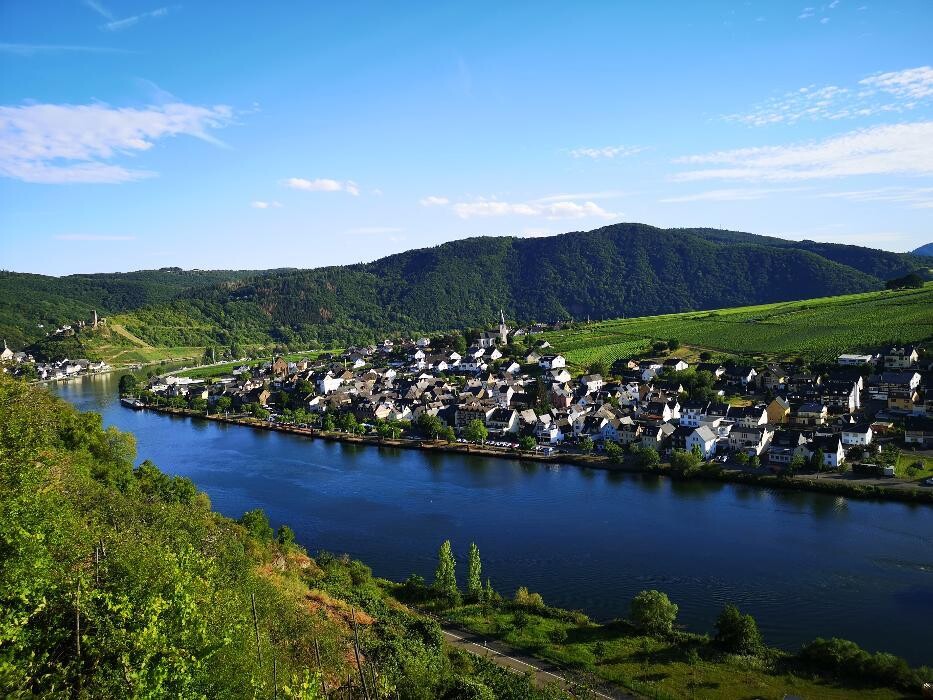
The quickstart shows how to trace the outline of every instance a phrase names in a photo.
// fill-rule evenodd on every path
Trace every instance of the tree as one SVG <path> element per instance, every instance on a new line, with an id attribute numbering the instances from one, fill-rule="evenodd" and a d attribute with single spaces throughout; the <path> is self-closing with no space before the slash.
<path id="1" fill-rule="evenodd" d="M 479 549 L 475 543 L 471 543 L 468 556 L 468 567 L 467 594 L 474 600 L 479 600 L 482 596 L 482 587 L 481 572 L 482 568 Z"/>
<path id="2" fill-rule="evenodd" d="M 438 436 L 439 438 L 444 440 L 449 443 L 456 441 L 456 435 L 452 427 L 444 425 L 441 431 Z"/>
<path id="3" fill-rule="evenodd" d="M 535 449 L 537 443 L 533 436 L 522 436 L 519 440 L 519 448 L 524 451 L 530 451 Z"/>
<path id="4" fill-rule="evenodd" d="M 224 413 L 228 411 L 232 408 L 232 401 L 231 397 L 225 396 L 220 396 L 215 403 L 215 407 L 218 413 Z"/>
<path id="5" fill-rule="evenodd" d="M 435 572 L 434 589 L 444 595 L 451 601 L 459 598 L 455 571 L 456 565 L 452 550 L 450 540 L 445 540 L 440 547 L 438 555 L 438 563 Z"/>
<path id="6" fill-rule="evenodd" d="M 138 386 L 138 380 L 133 374 L 125 374 L 120 377 L 119 384 L 119 392 L 121 396 L 131 395 L 136 393 Z"/>
<path id="7" fill-rule="evenodd" d="M 293 530 L 287 525 L 283 524 L 278 528 L 276 536 L 277 542 L 281 545 L 287 547 L 294 544 L 296 538 Z"/>
<path id="8" fill-rule="evenodd" d="M 704 351 L 700 353 L 699 358 L 702 361 L 706 362 L 712 359 L 712 353 L 708 351 Z"/>
<path id="9" fill-rule="evenodd" d="M 652 351 L 657 354 L 666 351 L 668 347 L 667 342 L 659 341 L 652 344 Z"/>
<path id="10" fill-rule="evenodd" d="M 422 412 L 417 421 L 419 429 L 424 436 L 436 439 L 442 430 L 444 425 L 440 418 L 435 415 L 430 414 L 426 412 Z"/>
<path id="11" fill-rule="evenodd" d="M 617 444 L 615 442 L 607 441 L 605 445 L 605 454 L 610 461 L 614 463 L 619 463 L 622 461 L 623 453 L 622 448 Z"/>
<path id="12" fill-rule="evenodd" d="M 665 593 L 655 590 L 646 590 L 638 593 L 631 602 L 631 621 L 641 632 L 655 636 L 659 636 L 671 633 L 679 608 L 676 604 L 672 603 Z"/>
<path id="13" fill-rule="evenodd" d="M 598 374 L 604 377 L 608 376 L 611 371 L 609 364 L 606 359 L 600 358 L 591 364 L 588 369 L 588 374 Z"/>
<path id="14" fill-rule="evenodd" d="M 751 655 L 759 653 L 763 647 L 763 640 L 755 620 L 750 614 L 743 614 L 733 605 L 727 604 L 723 609 L 716 622 L 716 632 L 715 639 L 718 644 L 731 653 Z"/>
<path id="15" fill-rule="evenodd" d="M 657 468 L 660 464 L 660 455 L 654 448 L 646 447 L 638 450 L 638 461 L 639 465 L 646 469 L 652 470 Z"/>
<path id="16" fill-rule="evenodd" d="M 488 430 L 484 424 L 478 419 L 474 419 L 469 422 L 464 431 L 464 436 L 468 441 L 481 443 L 485 442 L 488 437 Z"/>
<path id="17" fill-rule="evenodd" d="M 594 447 L 594 443 L 591 437 L 586 435 L 580 439 L 579 444 L 580 450 L 585 454 L 589 454 L 593 451 Z"/>
<path id="18" fill-rule="evenodd" d="M 667 347 L 672 351 L 678 350 L 680 346 L 680 341 L 676 338 L 672 338 L 667 341 Z"/>
<path id="19" fill-rule="evenodd" d="M 824 467 L 824 451 L 819 447 L 811 456 L 810 464 L 811 468 L 817 471 L 822 471 Z"/>
<path id="20" fill-rule="evenodd" d="M 249 533 L 257 539 L 265 541 L 271 540 L 273 536 L 273 531 L 270 525 L 268 518 L 262 509 L 258 508 L 245 512 L 238 522 L 246 528 Z"/>
<path id="21" fill-rule="evenodd" d="M 337 426 L 333 417 L 329 412 L 324 417 L 322 421 L 322 430 L 329 432 L 333 432 Z"/>

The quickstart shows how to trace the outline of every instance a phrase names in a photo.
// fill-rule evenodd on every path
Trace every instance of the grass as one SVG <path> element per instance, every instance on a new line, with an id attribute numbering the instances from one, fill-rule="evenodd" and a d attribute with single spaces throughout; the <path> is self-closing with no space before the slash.
<path id="1" fill-rule="evenodd" d="M 933 458 L 926 456 L 913 453 L 908 451 L 900 453 L 895 468 L 897 477 L 907 479 L 918 480 L 922 480 L 933 476 Z M 907 475 L 907 468 L 917 462 L 921 462 L 924 466 L 918 473 L 913 476 Z"/>
<path id="2" fill-rule="evenodd" d="M 897 341 L 917 343 L 933 338 L 933 282 L 923 288 L 898 291 L 883 291 L 743 307 L 598 322 L 572 329 L 545 333 L 544 337 L 576 367 L 585 367 L 597 360 L 613 361 L 646 352 L 654 341 L 675 338 L 689 351 L 708 350 L 718 356 L 737 354 L 765 359 L 785 359 L 800 357 L 810 361 L 827 362 L 844 352 L 874 349 Z"/>
<path id="3" fill-rule="evenodd" d="M 664 698 L 782 698 L 787 694 L 831 700 L 854 697 L 883 699 L 903 697 L 903 693 L 891 689 L 844 685 L 804 672 L 788 654 L 771 649 L 761 657 L 734 656 L 720 652 L 704 635 L 681 634 L 674 642 L 642 635 L 623 622 L 600 625 L 592 623 L 578 624 L 531 613 L 527 614 L 527 622 L 520 630 L 514 625 L 514 614 L 508 610 L 494 609 L 486 616 L 480 605 L 466 605 L 448 612 L 447 619 L 475 632 L 493 637 L 563 666 L 594 673 L 604 679 L 629 688 L 647 697 Z"/>

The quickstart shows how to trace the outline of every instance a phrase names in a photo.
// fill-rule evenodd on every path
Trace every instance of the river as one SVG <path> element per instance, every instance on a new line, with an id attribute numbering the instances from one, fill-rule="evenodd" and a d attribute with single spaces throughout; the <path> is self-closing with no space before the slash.
<path id="1" fill-rule="evenodd" d="M 79 408 L 103 413 L 105 423 L 136 434 L 139 459 L 149 458 L 166 472 L 187 477 L 210 496 L 215 509 L 233 518 L 254 507 L 264 508 L 274 525 L 287 522 L 308 551 L 346 552 L 371 566 L 375 574 L 400 581 L 414 571 L 431 580 L 438 545 L 449 537 L 460 560 L 458 575 L 465 576 L 465 555 L 471 540 L 481 549 L 484 571 L 498 591 L 510 596 L 520 584 L 541 593 L 550 605 L 583 610 L 599 621 L 626 614 L 630 598 L 641 589 L 663 589 L 680 607 L 679 621 L 694 631 L 709 631 L 723 603 L 732 602 L 756 617 L 768 644 L 792 649 L 817 636 L 850 638 L 867 649 L 893 652 L 916 664 L 933 664 L 933 507 L 892 502 L 862 501 L 826 495 L 706 482 L 676 482 L 669 479 L 509 460 L 344 444 L 123 408 L 117 400 L 118 373 L 61 383 L 52 389 Z"/>

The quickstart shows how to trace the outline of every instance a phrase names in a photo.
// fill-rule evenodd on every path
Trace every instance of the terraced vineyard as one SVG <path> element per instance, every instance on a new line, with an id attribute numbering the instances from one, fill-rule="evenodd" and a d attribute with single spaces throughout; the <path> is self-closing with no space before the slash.
<path id="1" fill-rule="evenodd" d="M 545 337 L 572 365 L 582 368 L 599 359 L 611 362 L 643 353 L 657 340 L 678 339 L 682 345 L 718 353 L 776 358 L 802 357 L 812 361 L 830 361 L 843 352 L 874 349 L 895 342 L 917 343 L 933 339 L 933 283 L 923 288 L 893 292 L 883 291 L 754 306 L 598 322 L 573 329 L 546 333 Z"/>

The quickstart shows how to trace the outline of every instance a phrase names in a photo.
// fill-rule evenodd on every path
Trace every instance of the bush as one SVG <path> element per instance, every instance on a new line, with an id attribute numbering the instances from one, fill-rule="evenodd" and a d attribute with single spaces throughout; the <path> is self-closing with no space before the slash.
<path id="1" fill-rule="evenodd" d="M 733 605 L 729 604 L 724 607 L 716 623 L 715 641 L 727 651 L 739 654 L 759 654 L 763 647 L 763 640 L 755 620 L 750 614 L 743 614 Z"/>
<path id="2" fill-rule="evenodd" d="M 921 683 L 933 680 L 933 674 L 926 668 L 914 670 L 902 659 L 890 654 L 881 652 L 873 654 L 862 649 L 852 641 L 836 638 L 827 639 L 818 638 L 803 647 L 799 655 L 801 659 L 821 669 L 841 676 L 896 686 L 906 690 L 915 691 Z"/>
<path id="3" fill-rule="evenodd" d="M 542 596 L 538 593 L 530 593 L 526 587 L 522 586 L 516 592 L 514 599 L 515 604 L 519 606 L 537 608 L 545 608 Z"/>
<path id="4" fill-rule="evenodd" d="M 263 541 L 267 541 L 273 539 L 273 530 L 266 515 L 262 509 L 256 509 L 245 512 L 238 522 L 255 538 Z"/>
<path id="5" fill-rule="evenodd" d="M 637 629 L 644 633 L 657 636 L 669 634 L 673 631 L 673 627 L 679 608 L 676 604 L 672 603 L 666 594 L 655 590 L 649 590 L 638 593 L 631 602 L 631 621 Z"/>

